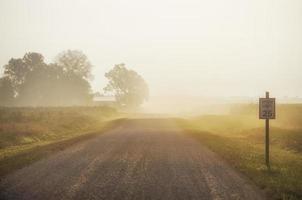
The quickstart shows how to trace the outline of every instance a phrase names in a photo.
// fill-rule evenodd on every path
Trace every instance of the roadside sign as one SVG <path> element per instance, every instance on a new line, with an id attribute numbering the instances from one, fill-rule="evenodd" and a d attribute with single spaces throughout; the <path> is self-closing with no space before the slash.
<path id="1" fill-rule="evenodd" d="M 270 133 L 269 125 L 269 121 L 270 119 L 274 119 L 276 118 L 275 99 L 276 98 L 269 98 L 269 92 L 266 92 L 266 98 L 259 98 L 259 118 L 261 119 L 265 119 L 265 159 L 268 170 L 270 170 L 270 166 L 269 155 L 270 154 L 269 147 L 270 142 L 269 141 L 269 131 Z"/>
<path id="2" fill-rule="evenodd" d="M 259 98 L 259 119 L 274 119 L 276 118 L 275 105 L 275 98 Z"/>

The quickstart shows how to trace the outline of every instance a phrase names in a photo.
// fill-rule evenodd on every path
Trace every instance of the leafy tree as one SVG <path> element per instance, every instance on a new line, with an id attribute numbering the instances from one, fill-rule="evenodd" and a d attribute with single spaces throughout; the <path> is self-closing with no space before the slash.
<path id="1" fill-rule="evenodd" d="M 90 84 L 87 80 L 90 76 L 91 65 L 86 56 L 82 53 L 78 51 L 72 51 L 68 50 L 58 55 L 58 63 L 45 64 L 44 58 L 41 54 L 32 52 L 26 53 L 22 59 L 20 58 L 16 59 L 12 58 L 4 67 L 4 71 L 6 88 L 8 88 L 8 84 L 9 82 L 13 92 L 14 103 L 20 106 L 55 106 L 78 105 L 88 104 L 92 99 Z M 4 105 L 4 99 L 0 104 Z M 11 97 L 11 95 L 6 95 L 7 97 Z M 0 89 L 4 91 L 4 87 Z"/>
<path id="2" fill-rule="evenodd" d="M 46 64 L 45 64 L 43 55 L 38 53 L 33 52 L 29 52 L 24 55 L 23 60 L 25 65 L 28 70 L 32 71 L 36 69 L 41 67 L 45 67 Z"/>
<path id="3" fill-rule="evenodd" d="M 14 89 L 12 83 L 8 77 L 7 76 L 3 76 L 5 77 L 0 78 L 0 105 L 8 106 L 13 105 L 14 97 Z"/>
<path id="4" fill-rule="evenodd" d="M 125 66 L 125 64 L 119 64 L 114 66 L 114 68 L 104 75 L 110 81 L 104 89 L 105 92 L 109 92 L 114 94 L 116 99 L 120 106 L 128 107 L 132 108 L 141 105 L 144 101 L 148 99 L 149 94 L 149 90 L 147 84 L 141 76 L 136 72 L 132 70 L 128 70 Z"/>
<path id="5" fill-rule="evenodd" d="M 46 65 L 44 62 L 44 58 L 41 54 L 32 52 L 28 53 L 26 53 L 22 59 L 20 58 L 16 59 L 12 58 L 8 63 L 8 64 L 4 66 L 4 75 L 8 77 L 11 81 L 15 90 L 16 93 L 18 93 L 21 85 L 23 84 L 26 79 L 26 76 L 37 69 L 46 67 Z"/>
<path id="6" fill-rule="evenodd" d="M 22 84 L 25 78 L 25 74 L 26 74 L 28 70 L 25 69 L 25 65 L 22 58 L 16 59 L 13 58 L 9 60 L 8 64 L 4 66 L 4 74 L 11 82 L 15 90 L 17 90 L 18 86 Z"/>
<path id="7" fill-rule="evenodd" d="M 63 68 L 63 70 L 67 73 L 73 73 L 80 77 L 87 79 L 88 79 L 92 78 L 91 71 L 92 66 L 86 55 L 81 52 L 82 51 L 72 50 L 68 50 L 61 53 L 57 56 L 56 63 Z"/>
<path id="8" fill-rule="evenodd" d="M 89 81 L 87 80 L 92 79 L 91 70 L 92 66 L 86 55 L 80 51 L 74 50 L 68 50 L 64 51 L 57 56 L 56 63 L 63 71 L 63 75 L 59 81 L 62 81 L 61 85 L 65 88 L 66 93 L 62 96 L 67 96 L 70 101 L 69 103 L 78 105 L 79 104 L 84 104 L 92 101 L 91 87 Z"/>

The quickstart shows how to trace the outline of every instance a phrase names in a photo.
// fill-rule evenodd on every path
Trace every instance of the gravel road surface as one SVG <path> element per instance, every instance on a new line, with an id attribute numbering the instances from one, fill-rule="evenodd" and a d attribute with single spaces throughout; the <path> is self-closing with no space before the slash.
<path id="1" fill-rule="evenodd" d="M 189 136 L 182 132 L 172 120 L 166 119 L 131 119 L 124 122 L 112 130 L 93 138 L 72 146 L 49 157 L 41 160 L 6 177 L 0 183 L 0 199 L 7 199 L 45 200 L 74 199 L 82 200 L 87 199 L 115 200 L 126 199 L 159 199 L 164 200 L 177 199 L 181 200 L 198 199 L 211 199 L 215 200 L 226 199 L 236 199 L 253 200 L 264 199 L 257 188 L 251 185 L 243 176 L 239 174 L 212 152 Z"/>

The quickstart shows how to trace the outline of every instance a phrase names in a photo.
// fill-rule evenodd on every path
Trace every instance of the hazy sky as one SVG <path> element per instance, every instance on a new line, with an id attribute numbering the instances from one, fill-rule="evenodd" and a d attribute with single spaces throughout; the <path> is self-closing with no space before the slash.
<path id="1" fill-rule="evenodd" d="M 95 91 L 104 88 L 106 81 L 103 74 L 115 64 L 123 63 L 140 73 L 150 85 L 151 95 L 171 94 L 213 96 L 254 96 L 263 95 L 265 90 L 270 90 L 274 96 L 302 96 L 302 0 L 296 0 L 165 0 L 38 0 L 0 0 L 0 66 L 6 64 L 11 57 L 22 57 L 26 51 L 41 52 L 50 63 L 60 51 L 68 49 L 76 49 L 81 50 L 87 55 L 94 66 L 93 73 L 95 78 L 92 84 Z"/>

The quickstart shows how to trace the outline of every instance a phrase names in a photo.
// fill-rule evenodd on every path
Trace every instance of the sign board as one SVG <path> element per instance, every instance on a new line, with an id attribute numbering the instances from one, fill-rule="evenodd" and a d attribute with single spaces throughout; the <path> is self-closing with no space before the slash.
<path id="1" fill-rule="evenodd" d="M 275 98 L 259 98 L 259 119 L 274 119 L 276 118 L 275 105 Z"/>

